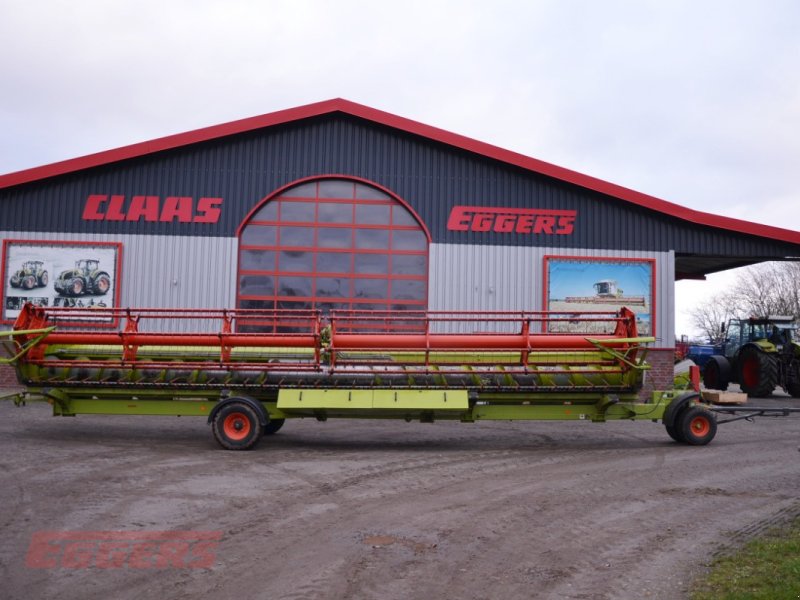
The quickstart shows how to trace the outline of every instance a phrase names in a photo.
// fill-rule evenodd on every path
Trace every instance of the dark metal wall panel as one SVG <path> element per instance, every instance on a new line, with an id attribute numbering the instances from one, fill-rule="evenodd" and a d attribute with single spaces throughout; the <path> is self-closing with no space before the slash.
<path id="1" fill-rule="evenodd" d="M 342 114 L 332 114 L 193 145 L 6 189 L 0 191 L 0 222 L 5 230 L 17 231 L 68 232 L 74 234 L 202 236 L 233 237 L 242 220 L 259 201 L 287 183 L 310 176 L 340 174 L 367 179 L 391 190 L 416 209 L 437 243 L 543 246 L 558 248 L 601 248 L 625 251 L 674 251 L 678 255 L 746 256 L 767 259 L 800 254 L 797 246 L 739 233 L 695 225 L 594 192 L 436 142 Z M 122 194 L 128 204 L 134 195 L 191 197 L 195 203 L 202 197 L 223 198 L 221 217 L 217 223 L 199 223 L 81 220 L 84 205 L 89 194 Z M 446 225 L 452 207 L 456 205 L 574 210 L 578 212 L 572 235 L 450 231 Z"/>

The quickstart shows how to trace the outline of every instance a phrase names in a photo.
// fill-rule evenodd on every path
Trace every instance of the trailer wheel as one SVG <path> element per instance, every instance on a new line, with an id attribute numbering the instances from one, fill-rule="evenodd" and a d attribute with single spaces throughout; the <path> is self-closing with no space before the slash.
<path id="1" fill-rule="evenodd" d="M 276 433 L 281 429 L 285 422 L 285 419 L 270 419 L 266 426 L 263 429 L 264 435 L 272 435 Z"/>
<path id="2" fill-rule="evenodd" d="M 215 416 L 212 426 L 212 431 L 217 442 L 224 448 L 228 450 L 248 450 L 254 447 L 263 433 L 263 429 L 259 417 L 252 407 L 242 402 L 231 402 L 220 409 Z"/>
<path id="3" fill-rule="evenodd" d="M 680 443 L 684 443 L 687 441 L 682 436 L 679 428 L 674 425 L 665 425 L 665 428 L 669 436 L 675 441 Z"/>
<path id="4" fill-rule="evenodd" d="M 690 445 L 705 445 L 712 441 L 715 436 L 717 429 L 717 423 L 715 417 L 711 411 L 704 407 L 700 406 L 691 406 L 685 410 L 679 415 L 677 420 L 678 430 L 684 439 L 682 441 Z"/>

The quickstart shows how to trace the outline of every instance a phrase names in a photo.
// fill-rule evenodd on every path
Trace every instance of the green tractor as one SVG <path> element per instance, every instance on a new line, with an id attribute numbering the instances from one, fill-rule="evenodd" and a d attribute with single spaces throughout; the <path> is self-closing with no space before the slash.
<path id="1" fill-rule="evenodd" d="M 738 383 L 742 391 L 753 397 L 768 397 L 778 385 L 793 397 L 800 397 L 800 343 L 793 340 L 793 333 L 797 328 L 792 317 L 773 316 L 769 317 L 752 317 L 748 319 L 731 319 L 725 329 L 726 339 L 721 349 L 722 353 L 710 356 L 703 370 L 703 383 L 707 389 L 727 390 L 729 383 Z"/>
<path id="2" fill-rule="evenodd" d="M 46 287 L 49 281 L 48 271 L 43 268 L 43 261 L 31 260 L 23 263 L 22 267 L 11 275 L 9 283 L 13 288 L 22 288 L 28 290 L 38 287 Z"/>
<path id="3" fill-rule="evenodd" d="M 62 272 L 54 283 L 54 288 L 60 295 L 69 296 L 79 296 L 88 294 L 95 295 L 105 295 L 111 287 L 111 279 L 108 273 L 99 268 L 99 260 L 93 259 L 81 259 L 76 261 L 74 269 L 69 269 Z"/>

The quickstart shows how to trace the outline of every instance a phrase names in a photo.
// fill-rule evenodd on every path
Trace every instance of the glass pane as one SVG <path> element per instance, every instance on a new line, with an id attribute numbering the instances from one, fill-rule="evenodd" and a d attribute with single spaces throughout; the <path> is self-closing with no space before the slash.
<path id="1" fill-rule="evenodd" d="M 388 249 L 389 245 L 389 231 L 385 229 L 355 229 L 355 247 L 362 249 Z"/>
<path id="2" fill-rule="evenodd" d="M 277 212 L 278 202 L 274 201 L 269 201 L 259 210 L 255 214 L 250 221 L 277 221 Z"/>
<path id="3" fill-rule="evenodd" d="M 356 183 L 355 192 L 355 197 L 358 199 L 371 199 L 390 200 L 391 198 L 386 194 L 371 186 L 358 183 Z"/>
<path id="4" fill-rule="evenodd" d="M 393 280 L 392 285 L 392 296 L 394 299 L 405 300 L 425 300 L 426 296 L 426 286 L 424 281 L 414 280 Z"/>
<path id="5" fill-rule="evenodd" d="M 239 288 L 241 295 L 269 296 L 274 295 L 275 288 L 274 277 L 270 276 L 256 275 L 245 275 L 240 277 Z"/>
<path id="6" fill-rule="evenodd" d="M 317 254 L 317 272 L 326 273 L 351 273 L 351 253 L 327 252 L 321 252 Z"/>
<path id="7" fill-rule="evenodd" d="M 316 279 L 316 296 L 321 297 L 341 297 L 345 298 L 350 297 L 350 279 L 344 278 L 323 278 L 321 277 Z"/>
<path id="8" fill-rule="evenodd" d="M 353 298 L 386 298 L 388 294 L 388 279 L 355 279 L 353 282 L 354 289 Z"/>
<path id="9" fill-rule="evenodd" d="M 274 226 L 263 226 L 248 224 L 244 230 L 241 237 L 241 245 L 272 246 L 276 246 L 276 232 L 277 228 Z"/>
<path id="10" fill-rule="evenodd" d="M 391 260 L 392 266 L 392 274 L 401 275 L 426 275 L 427 260 L 425 256 L 421 255 L 393 255 Z"/>
<path id="11" fill-rule="evenodd" d="M 354 196 L 354 183 L 352 182 L 340 180 L 327 180 L 319 182 L 319 198 L 335 198 L 352 199 Z"/>
<path id="12" fill-rule="evenodd" d="M 419 230 L 393 230 L 392 248 L 396 250 L 425 250 L 427 247 L 427 238 L 423 232 Z"/>
<path id="13" fill-rule="evenodd" d="M 315 204 L 308 202 L 281 202 L 281 222 L 304 222 L 313 223 L 315 218 Z"/>
<path id="14" fill-rule="evenodd" d="M 314 238 L 314 227 L 288 226 L 281 226 L 280 231 L 280 246 L 293 246 L 312 247 Z"/>
<path id="15" fill-rule="evenodd" d="M 319 227 L 317 230 L 318 235 L 317 242 L 318 247 L 323 248 L 348 248 L 352 247 L 352 230 L 348 228 L 333 228 Z"/>
<path id="16" fill-rule="evenodd" d="M 279 262 L 278 267 L 280 271 L 299 272 L 313 272 L 313 253 L 304 251 L 281 251 L 279 257 Z"/>
<path id="17" fill-rule="evenodd" d="M 315 304 L 315 308 L 322 311 L 324 315 L 325 314 L 329 314 L 331 310 L 336 310 L 349 309 L 351 305 L 347 302 L 318 302 Z"/>
<path id="18" fill-rule="evenodd" d="M 351 223 L 353 219 L 353 205 L 344 203 L 321 203 L 319 205 L 319 223 Z"/>
<path id="19" fill-rule="evenodd" d="M 291 296 L 308 297 L 313 296 L 312 287 L 313 279 L 308 277 L 301 277 L 281 276 L 279 279 L 279 285 L 278 296 Z"/>
<path id="20" fill-rule="evenodd" d="M 393 204 L 393 225 L 410 226 L 419 226 L 418 222 L 406 208 L 399 204 Z"/>
<path id="21" fill-rule="evenodd" d="M 377 204 L 373 205 L 367 204 L 357 204 L 355 207 L 355 219 L 356 223 L 369 224 L 382 224 L 389 225 L 390 221 L 390 206 Z"/>
<path id="22" fill-rule="evenodd" d="M 302 184 L 291 188 L 282 193 L 280 197 L 293 197 L 316 198 L 316 182 L 310 182 L 308 183 Z"/>
<path id="23" fill-rule="evenodd" d="M 378 254 L 355 254 L 355 261 L 354 272 L 360 274 L 388 274 L 388 255 Z"/>
<path id="24" fill-rule="evenodd" d="M 262 310 L 267 309 L 274 309 L 274 300 L 271 299 L 267 300 L 257 299 L 259 300 L 249 299 L 243 299 L 239 301 L 239 308 L 244 309 L 258 309 Z"/>
<path id="25" fill-rule="evenodd" d="M 308 310 L 312 308 L 310 301 L 295 301 L 280 300 L 278 303 L 278 309 Z M 305 329 L 298 329 L 298 331 L 307 331 L 311 328 L 306 325 Z M 300 326 L 305 325 L 299 321 L 295 324 Z M 295 318 L 290 320 L 294 322 Z"/>
<path id="26" fill-rule="evenodd" d="M 240 268 L 243 270 L 262 270 L 271 271 L 275 270 L 275 252 L 266 250 L 242 250 Z"/>

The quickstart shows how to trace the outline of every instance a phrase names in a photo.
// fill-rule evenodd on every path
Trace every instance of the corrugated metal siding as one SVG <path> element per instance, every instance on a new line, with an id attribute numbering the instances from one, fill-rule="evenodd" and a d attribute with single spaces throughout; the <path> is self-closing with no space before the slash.
<path id="1" fill-rule="evenodd" d="M 123 242 L 120 290 L 120 306 L 142 308 L 231 308 L 235 307 L 237 251 L 237 240 L 232 238 L 169 237 L 165 236 L 107 235 L 98 234 L 90 235 L 46 234 L 38 232 L 17 232 L 1 231 L 3 239 L 15 238 L 28 240 L 97 242 L 102 241 Z M 198 323 L 151 321 L 150 327 L 170 331 L 184 331 L 197 327 Z M 219 331 L 219 324 L 207 324 L 208 331 Z"/>
<path id="2" fill-rule="evenodd" d="M 497 310 L 502 311 L 543 310 L 544 286 L 543 258 L 553 254 L 569 256 L 655 259 L 655 293 L 656 313 L 654 319 L 658 346 L 674 347 L 674 255 L 670 252 L 622 252 L 618 251 L 557 248 L 540 248 L 478 245 L 432 244 L 430 250 L 429 309 L 434 310 Z"/>
<path id="3" fill-rule="evenodd" d="M 6 228 L 24 231 L 67 231 L 75 233 L 143 234 L 230 237 L 253 206 L 281 186 L 301 178 L 327 174 L 353 175 L 386 186 L 412 205 L 432 232 L 434 242 L 648 251 L 662 251 L 719 256 L 782 257 L 800 253 L 798 246 L 743 234 L 691 224 L 604 195 L 380 125 L 338 113 L 167 151 L 0 191 L 0 220 Z M 134 195 L 224 197 L 224 207 L 219 224 L 81 221 L 80 216 L 87 195 L 100 193 Z M 452 205 L 467 205 L 573 209 L 579 211 L 574 235 L 480 233 L 447 231 L 446 224 Z"/>

